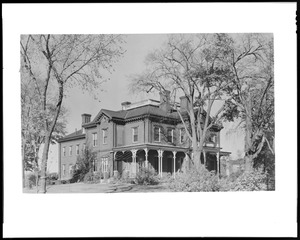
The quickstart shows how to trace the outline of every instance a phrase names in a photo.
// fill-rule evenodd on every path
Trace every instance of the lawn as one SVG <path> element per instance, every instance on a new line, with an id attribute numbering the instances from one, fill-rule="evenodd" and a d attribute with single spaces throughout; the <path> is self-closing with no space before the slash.
<path id="1" fill-rule="evenodd" d="M 72 183 L 70 184 L 48 185 L 47 188 L 47 193 L 118 193 L 127 192 L 131 193 L 148 192 L 167 192 L 171 191 L 163 184 L 153 185 L 141 185 L 125 183 L 99 183 L 95 184 L 77 183 Z M 32 189 L 24 188 L 23 191 L 25 193 L 36 193 L 36 189 L 34 186 Z"/>

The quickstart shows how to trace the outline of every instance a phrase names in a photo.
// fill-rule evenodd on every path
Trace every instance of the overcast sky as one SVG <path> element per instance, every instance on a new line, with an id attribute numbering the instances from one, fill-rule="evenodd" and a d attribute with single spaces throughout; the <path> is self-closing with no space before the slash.
<path id="1" fill-rule="evenodd" d="M 109 74 L 110 80 L 104 83 L 102 87 L 103 92 L 100 93 L 99 99 L 95 99 L 92 93 L 84 93 L 79 89 L 72 89 L 68 95 L 64 100 L 65 105 L 69 111 L 68 118 L 67 117 L 68 123 L 67 129 L 68 133 L 74 132 L 76 127 L 78 130 L 81 126 L 81 113 L 87 113 L 92 114 L 92 120 L 98 112 L 103 108 L 113 110 L 121 110 L 121 103 L 125 101 L 135 102 L 150 98 L 158 99 L 158 94 L 147 94 L 143 93 L 134 95 L 129 93 L 128 89 L 129 79 L 130 75 L 139 73 L 145 69 L 144 61 L 148 53 L 157 48 L 167 39 L 167 35 L 159 34 L 133 34 L 131 35 L 124 35 L 125 42 L 124 47 L 126 51 L 124 55 L 114 67 L 116 71 L 111 74 Z"/>

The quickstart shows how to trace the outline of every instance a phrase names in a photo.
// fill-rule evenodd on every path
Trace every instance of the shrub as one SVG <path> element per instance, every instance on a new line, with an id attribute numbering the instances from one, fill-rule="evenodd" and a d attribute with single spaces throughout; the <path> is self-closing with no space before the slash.
<path id="1" fill-rule="evenodd" d="M 78 157 L 75 166 L 73 166 L 73 173 L 70 182 L 79 182 L 84 181 L 86 174 L 90 172 L 91 171 L 93 167 L 93 163 L 95 162 L 96 158 L 96 154 L 92 152 L 89 148 L 86 148 L 83 153 L 79 156 Z"/>
<path id="2" fill-rule="evenodd" d="M 129 177 L 129 171 L 123 171 L 121 178 L 124 179 L 128 179 Z"/>
<path id="3" fill-rule="evenodd" d="M 34 173 L 30 173 L 26 175 L 25 182 L 25 186 L 30 189 L 32 189 L 33 186 L 36 186 L 36 175 Z"/>
<path id="4" fill-rule="evenodd" d="M 267 190 L 267 174 L 260 169 L 249 172 L 245 172 L 239 176 L 236 180 L 230 183 L 229 190 L 232 191 L 256 191 Z"/>
<path id="5" fill-rule="evenodd" d="M 159 183 L 159 179 L 157 175 L 157 174 L 153 168 L 141 167 L 137 173 L 135 178 L 135 182 L 136 184 L 145 185 L 155 185 Z"/>
<path id="6" fill-rule="evenodd" d="M 87 172 L 89 173 L 85 174 L 84 178 L 83 182 L 84 180 L 84 183 L 93 183 L 94 179 L 94 177 L 92 172 Z"/>
<path id="7" fill-rule="evenodd" d="M 49 179 L 53 181 L 58 180 L 58 173 L 50 173 L 48 176 Z"/>
<path id="8" fill-rule="evenodd" d="M 84 178 L 84 183 L 90 183 L 88 184 L 98 183 L 101 181 L 99 180 L 103 178 L 103 174 L 100 172 L 93 172 L 91 171 L 87 173 Z"/>
<path id="9" fill-rule="evenodd" d="M 194 168 L 191 169 L 184 173 L 178 173 L 176 174 L 176 178 L 170 178 L 170 180 L 168 183 L 169 188 L 174 191 L 189 192 L 204 192 L 219 191 L 220 188 L 217 175 L 213 172 L 209 172 L 204 166 L 200 166 L 198 169 Z"/>

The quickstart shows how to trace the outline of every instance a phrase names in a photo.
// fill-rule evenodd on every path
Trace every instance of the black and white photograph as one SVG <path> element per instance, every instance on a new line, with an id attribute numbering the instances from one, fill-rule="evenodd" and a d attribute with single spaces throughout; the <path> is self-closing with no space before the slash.
<path id="1" fill-rule="evenodd" d="M 13 30 L 11 48 L 5 46 L 8 42 L 4 35 L 4 57 L 4 76 L 3 85 L 10 84 L 4 91 L 4 114 L 14 120 L 4 120 L 4 141 L 13 146 L 4 145 L 4 206 L 6 229 L 6 237 L 73 237 L 165 237 L 296 236 L 296 140 L 294 132 L 297 112 L 296 105 L 296 22 L 282 20 L 280 30 L 273 20 L 282 5 L 290 14 L 295 4 L 255 4 L 262 7 L 256 17 L 263 20 L 248 19 L 249 11 L 240 21 L 236 16 L 242 16 L 238 10 L 254 7 L 250 4 L 145 4 L 50 4 L 48 9 L 56 9 L 61 13 L 71 9 L 65 17 L 59 14 L 53 23 L 36 10 L 28 19 L 27 29 L 18 21 L 9 25 Z M 181 7 L 197 13 L 193 6 L 204 14 L 198 17 L 190 13 L 173 20 L 164 17 L 180 12 Z M 13 6 L 6 4 L 4 19 L 11 23 Z M 47 4 L 29 6 L 18 4 L 16 8 L 46 9 Z M 269 6 L 275 7 L 268 20 L 261 13 Z M 213 8 L 220 12 L 211 23 L 208 19 Z M 12 232 L 13 222 L 21 224 L 20 233 Z M 5 63 L 13 61 L 13 68 L 7 68 Z M 150 9 L 157 10 L 150 20 Z M 287 228 L 279 228 L 282 221 L 287 224 Z M 33 227 L 45 223 L 52 227 Z M 169 7 L 175 10 L 173 14 L 165 11 Z M 15 73 L 8 79 L 8 69 Z M 222 11 L 235 5 L 235 10 Z M 7 52 L 12 48 L 14 58 Z M 93 15 L 98 10 L 104 15 Z M 31 222 L 32 230 L 25 227 Z M 8 134 L 8 129 L 13 129 L 13 134 Z M 229 11 L 237 15 L 229 17 Z M 20 11 L 21 18 L 26 13 Z"/>
<path id="2" fill-rule="evenodd" d="M 275 191 L 275 161 L 274 78 L 273 35 L 262 33 L 240 33 L 234 34 L 214 33 L 212 34 L 158 34 L 122 35 L 21 35 L 21 42 L 22 149 L 24 165 L 24 192 L 51 193 L 86 192 L 120 192 L 177 191 L 189 192 L 230 191 Z M 75 94 L 74 88 L 96 95 L 94 101 L 88 102 L 85 95 Z M 114 82 L 115 75 L 123 79 L 121 86 L 107 86 L 106 81 Z M 107 93 L 102 97 L 98 100 L 97 95 L 101 90 Z M 136 69 L 139 64 L 145 67 Z"/>

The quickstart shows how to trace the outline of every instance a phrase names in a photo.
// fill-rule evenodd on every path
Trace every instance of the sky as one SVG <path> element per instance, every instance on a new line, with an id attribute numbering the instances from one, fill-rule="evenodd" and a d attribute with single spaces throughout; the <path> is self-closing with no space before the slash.
<path id="1" fill-rule="evenodd" d="M 121 103 L 125 101 L 136 102 L 150 98 L 159 100 L 158 93 L 148 93 L 130 94 L 128 86 L 130 82 L 130 76 L 134 74 L 140 74 L 145 68 L 145 59 L 147 55 L 155 49 L 160 47 L 167 39 L 167 34 L 129 34 L 124 36 L 125 43 L 123 46 L 126 51 L 123 57 L 119 59 L 118 63 L 114 65 L 115 71 L 111 74 L 104 73 L 111 79 L 103 83 L 98 99 L 95 99 L 94 94 L 87 92 L 82 92 L 82 90 L 78 88 L 73 88 L 69 90 L 67 95 L 63 101 L 64 106 L 68 109 L 67 120 L 67 135 L 81 128 L 81 114 L 86 113 L 91 114 L 93 119 L 102 108 L 113 110 L 121 110 Z M 229 135 L 227 129 L 232 129 L 235 124 L 229 123 L 225 123 L 226 129 L 221 132 L 221 145 L 224 151 L 229 151 L 233 152 L 232 157 L 236 159 L 236 152 L 244 147 L 240 132 L 236 131 Z M 58 144 L 50 146 L 48 167 L 50 172 L 57 171 L 58 165 L 57 161 L 58 155 Z M 221 107 L 222 103 L 223 102 L 217 101 L 212 110 L 212 114 Z"/>

